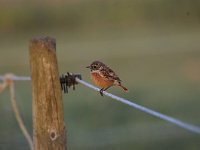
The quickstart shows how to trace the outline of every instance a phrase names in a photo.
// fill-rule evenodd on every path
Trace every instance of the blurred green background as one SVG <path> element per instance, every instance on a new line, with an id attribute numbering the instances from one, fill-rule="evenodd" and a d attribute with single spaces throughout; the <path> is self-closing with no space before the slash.
<path id="1" fill-rule="evenodd" d="M 51 0 L 42 1 L 12 0 L 0 0 L 0 75 L 11 72 L 17 75 L 30 75 L 28 45 L 31 38 L 37 36 L 51 36 L 57 39 L 57 55 L 60 74 L 68 71 L 82 74 L 83 79 L 91 83 L 89 72 L 85 67 L 94 60 L 101 60 L 113 68 L 123 81 L 123 84 L 129 88 L 129 93 L 125 93 L 118 88 L 113 88 L 109 89 L 110 92 L 166 114 L 200 126 L 200 23 L 200 1 L 196 0 L 86 0 L 59 0 L 55 1 Z M 196 150 L 200 148 L 200 136 L 153 117 L 106 97 L 102 97 L 97 93 L 79 84 L 74 92 L 71 88 L 69 94 L 63 94 L 65 117 L 67 128 L 68 149 L 81 150 L 130 150 L 134 149 L 141 150 Z M 0 94 L 0 150 L 7 150 L 13 149 L 18 150 L 25 150 L 29 149 L 28 145 L 21 132 L 12 111 L 9 99 L 10 98 L 8 90 Z M 32 133 L 31 90 L 31 82 L 16 82 L 17 102 L 22 116 L 29 131 Z"/>

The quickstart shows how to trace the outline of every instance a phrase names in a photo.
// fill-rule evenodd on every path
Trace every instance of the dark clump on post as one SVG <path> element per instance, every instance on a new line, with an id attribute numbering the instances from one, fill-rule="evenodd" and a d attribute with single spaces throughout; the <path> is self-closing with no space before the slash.
<path id="1" fill-rule="evenodd" d="M 62 74 L 60 78 L 61 89 L 65 92 L 63 93 L 68 93 L 68 87 L 69 89 L 72 85 L 73 86 L 73 90 L 75 90 L 75 85 L 79 83 L 76 82 L 76 78 L 80 79 L 81 81 L 82 78 L 80 74 L 74 74 L 67 72 L 67 74 Z"/>
<path id="2" fill-rule="evenodd" d="M 37 38 L 33 38 L 30 42 L 30 61 L 31 71 L 33 100 L 32 104 L 33 114 L 33 141 L 35 150 L 66 150 L 66 134 L 64 120 L 64 114 L 62 96 L 61 89 L 59 81 L 59 77 L 57 61 L 56 56 L 56 44 L 55 39 L 48 37 L 41 37 Z"/>

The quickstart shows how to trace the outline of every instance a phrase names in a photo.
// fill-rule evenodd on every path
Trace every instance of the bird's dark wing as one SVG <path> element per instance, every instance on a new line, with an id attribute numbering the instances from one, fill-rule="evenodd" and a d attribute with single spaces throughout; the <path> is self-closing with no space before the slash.
<path id="1" fill-rule="evenodd" d="M 102 67 L 100 71 L 100 75 L 108 80 L 114 80 L 112 81 L 117 80 L 118 82 L 122 81 L 120 79 L 113 70 L 106 66 L 105 66 L 103 67 Z"/>

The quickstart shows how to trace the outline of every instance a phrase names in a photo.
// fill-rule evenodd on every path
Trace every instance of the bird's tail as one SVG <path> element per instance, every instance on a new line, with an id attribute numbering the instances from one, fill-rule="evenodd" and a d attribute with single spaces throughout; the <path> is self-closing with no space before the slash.
<path id="1" fill-rule="evenodd" d="M 128 89 L 120 84 L 119 86 L 126 92 L 128 92 Z"/>

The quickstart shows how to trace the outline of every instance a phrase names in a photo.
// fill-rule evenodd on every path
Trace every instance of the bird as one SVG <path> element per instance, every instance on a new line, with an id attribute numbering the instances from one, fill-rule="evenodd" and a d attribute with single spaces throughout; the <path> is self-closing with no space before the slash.
<path id="1" fill-rule="evenodd" d="M 85 68 L 89 68 L 91 72 L 91 77 L 94 83 L 101 88 L 99 92 L 100 92 L 101 96 L 103 96 L 103 91 L 105 91 L 111 87 L 114 86 L 118 86 L 122 88 L 125 92 L 128 92 L 128 89 L 121 84 L 121 80 L 120 79 L 112 69 L 107 66 L 107 65 L 100 61 L 96 61 L 98 60 L 94 61 L 88 66 Z"/>

